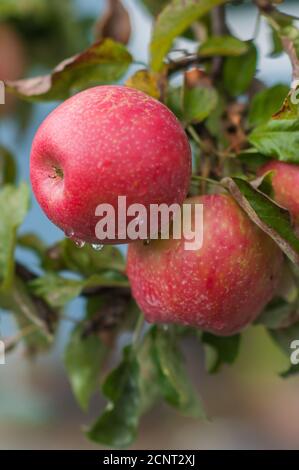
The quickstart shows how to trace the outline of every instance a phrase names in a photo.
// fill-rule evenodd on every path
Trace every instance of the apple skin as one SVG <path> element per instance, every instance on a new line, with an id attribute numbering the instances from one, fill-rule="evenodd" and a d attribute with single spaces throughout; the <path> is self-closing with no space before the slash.
<path id="1" fill-rule="evenodd" d="M 175 323 L 197 327 L 221 336 L 231 335 L 240 331 L 255 319 L 271 299 L 279 282 L 283 256 L 277 245 L 253 223 L 231 197 L 223 194 L 217 194 L 193 197 L 184 202 L 203 204 L 204 218 L 203 245 L 201 249 L 190 251 L 184 249 L 184 238 L 177 240 L 152 240 L 148 246 L 139 241 L 129 246 L 127 265 L 127 272 L 131 285 L 133 295 L 148 322 L 161 323 Z"/>
<path id="2" fill-rule="evenodd" d="M 30 173 L 33 191 L 40 205 L 50 220 L 66 233 L 73 232 L 76 239 L 91 243 L 126 243 L 131 241 L 120 239 L 99 241 L 95 234 L 95 227 L 100 218 L 95 216 L 95 208 L 102 203 L 110 203 L 116 211 L 118 196 L 127 196 L 127 204 L 140 203 L 148 209 L 150 204 L 173 203 L 181 204 L 185 198 L 188 190 L 191 171 L 191 152 L 188 140 L 178 120 L 168 108 L 158 101 L 135 89 L 123 86 L 98 86 L 84 91 L 75 95 L 56 108 L 43 122 L 34 139 L 31 152 Z"/>
<path id="3" fill-rule="evenodd" d="M 272 160 L 261 167 L 258 172 L 258 175 L 261 176 L 269 171 L 273 171 L 272 185 L 274 192 L 274 198 L 277 203 L 289 210 L 290 214 L 291 214 L 294 225 L 299 226 L 299 165 Z"/>

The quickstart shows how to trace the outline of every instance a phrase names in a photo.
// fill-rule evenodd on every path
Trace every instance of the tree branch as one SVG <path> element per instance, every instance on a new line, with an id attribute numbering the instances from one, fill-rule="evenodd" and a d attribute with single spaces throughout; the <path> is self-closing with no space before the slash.
<path id="1" fill-rule="evenodd" d="M 290 35 L 288 36 L 281 33 L 280 23 L 282 19 L 289 18 L 286 14 L 282 13 L 275 8 L 268 0 L 254 0 L 255 5 L 259 8 L 259 10 L 266 18 L 273 29 L 275 29 L 279 36 L 284 50 L 289 57 L 291 63 L 292 69 L 292 88 L 295 89 L 298 87 L 299 79 L 299 59 L 294 42 L 294 38 Z"/>
<path id="2" fill-rule="evenodd" d="M 221 6 L 214 8 L 211 13 L 212 27 L 212 31 L 214 36 L 222 36 L 226 34 L 229 34 L 229 30 L 226 24 L 226 19 L 225 6 L 221 4 Z M 212 72 L 212 76 L 216 78 L 221 74 L 223 63 L 223 57 L 217 56 L 213 58 Z"/>

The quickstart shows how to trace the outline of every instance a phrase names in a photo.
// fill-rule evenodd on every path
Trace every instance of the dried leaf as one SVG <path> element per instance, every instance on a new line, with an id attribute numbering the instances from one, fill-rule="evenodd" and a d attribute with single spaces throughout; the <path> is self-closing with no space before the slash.
<path id="1" fill-rule="evenodd" d="M 152 73 L 144 69 L 138 71 L 126 81 L 126 86 L 138 89 L 151 96 L 157 99 L 161 98 L 160 97 L 160 92 L 159 85 L 157 77 L 157 74 Z"/>
<path id="2" fill-rule="evenodd" d="M 121 43 L 126 44 L 128 43 L 131 35 L 131 24 L 129 15 L 127 11 L 120 0 L 108 0 L 107 9 L 98 21 L 95 26 L 95 36 L 96 40 L 101 40 L 105 38 L 110 38 Z"/>
<path id="3" fill-rule="evenodd" d="M 47 101 L 63 99 L 67 98 L 72 92 L 84 89 L 91 85 L 115 82 L 125 73 L 133 58 L 123 45 L 110 39 L 106 39 L 94 44 L 83 52 L 65 60 L 56 67 L 51 74 L 43 76 L 15 81 L 6 81 L 7 90 L 18 95 L 20 98 L 27 99 L 31 101 Z"/>

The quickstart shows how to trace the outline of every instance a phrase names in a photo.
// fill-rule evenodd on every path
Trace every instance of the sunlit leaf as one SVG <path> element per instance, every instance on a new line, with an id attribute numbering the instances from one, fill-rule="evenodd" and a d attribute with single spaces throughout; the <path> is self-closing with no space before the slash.
<path id="1" fill-rule="evenodd" d="M 154 26 L 150 47 L 151 57 L 151 66 L 154 71 L 159 71 L 162 66 L 164 57 L 171 47 L 173 40 L 187 29 L 191 24 L 217 6 L 227 3 L 227 0 L 171 0 L 159 15 Z"/>
<path id="2" fill-rule="evenodd" d="M 209 38 L 201 44 L 198 50 L 199 55 L 203 57 L 222 56 L 238 56 L 243 54 L 248 51 L 248 44 L 232 36 L 215 36 Z"/>
<path id="3" fill-rule="evenodd" d="M 120 275 L 119 273 L 108 272 L 99 275 L 95 274 L 84 280 L 70 279 L 60 276 L 55 273 L 49 273 L 42 277 L 33 280 L 30 284 L 32 292 L 46 300 L 48 304 L 54 307 L 61 307 L 75 298 L 80 295 L 83 290 L 89 288 L 89 289 L 103 287 L 129 287 L 128 281 L 124 275 Z"/>
<path id="4" fill-rule="evenodd" d="M 16 235 L 18 227 L 21 225 L 26 215 L 29 208 L 29 191 L 27 185 L 21 184 L 18 188 L 10 185 L 4 186 L 0 191 L 0 212 L 1 216 L 0 231 L 0 289 L 8 289 L 12 284 L 14 272 L 14 252 L 16 241 Z"/>
<path id="5" fill-rule="evenodd" d="M 265 123 L 271 119 L 272 115 L 276 113 L 280 108 L 284 100 L 288 93 L 289 89 L 286 85 L 278 84 L 274 86 L 261 91 L 254 96 L 250 104 L 249 115 L 249 122 L 251 125 L 258 126 Z"/>
<path id="6" fill-rule="evenodd" d="M 299 119 L 294 120 L 272 120 L 265 124 L 255 128 L 249 136 L 250 143 L 261 153 L 270 157 L 283 161 L 287 161 L 295 163 L 299 163 Z"/>
<path id="7" fill-rule="evenodd" d="M 154 332 L 155 344 L 154 354 L 159 368 L 159 381 L 161 393 L 166 401 L 171 405 L 180 410 L 180 412 L 188 416 L 201 417 L 205 416 L 204 410 L 198 394 L 189 380 L 183 358 L 176 342 L 176 338 L 172 336 L 170 332 L 165 331 L 161 328 L 157 328 Z"/>

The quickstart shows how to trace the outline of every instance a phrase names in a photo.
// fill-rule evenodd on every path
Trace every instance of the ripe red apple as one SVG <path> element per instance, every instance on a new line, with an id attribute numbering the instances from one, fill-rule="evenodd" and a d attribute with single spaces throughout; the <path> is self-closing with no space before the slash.
<path id="1" fill-rule="evenodd" d="M 148 246 L 139 241 L 129 246 L 128 254 L 127 271 L 132 288 L 133 295 L 149 322 L 162 323 L 175 323 L 192 326 L 221 335 L 231 335 L 241 330 L 256 318 L 272 297 L 278 284 L 283 257 L 281 251 L 274 242 L 253 223 L 231 197 L 223 194 L 217 194 L 191 198 L 185 202 L 203 204 L 203 247 L 195 251 L 185 250 L 184 243 L 186 239 L 152 240 Z"/>
<path id="2" fill-rule="evenodd" d="M 267 163 L 260 168 L 258 174 L 262 175 L 269 171 L 273 171 L 272 185 L 274 192 L 274 197 L 277 203 L 281 205 L 290 211 L 294 224 L 298 226 L 299 224 L 299 165 L 277 161 L 276 159 Z"/>
<path id="3" fill-rule="evenodd" d="M 95 214 L 95 209 L 99 204 L 108 203 L 114 207 L 117 215 L 118 196 L 127 196 L 127 205 L 135 203 L 143 204 L 148 210 L 150 204 L 171 203 L 181 204 L 186 196 L 191 172 L 191 153 L 188 140 L 179 122 L 167 107 L 138 90 L 123 86 L 99 86 L 79 93 L 58 106 L 46 119 L 38 130 L 32 146 L 30 171 L 33 190 L 40 205 L 50 220 L 67 233 L 72 233 L 73 237 L 90 243 L 108 243 L 107 239 L 100 241 L 95 235 L 95 227 L 99 219 Z M 109 243 L 124 243 L 130 241 L 117 238 Z"/>

